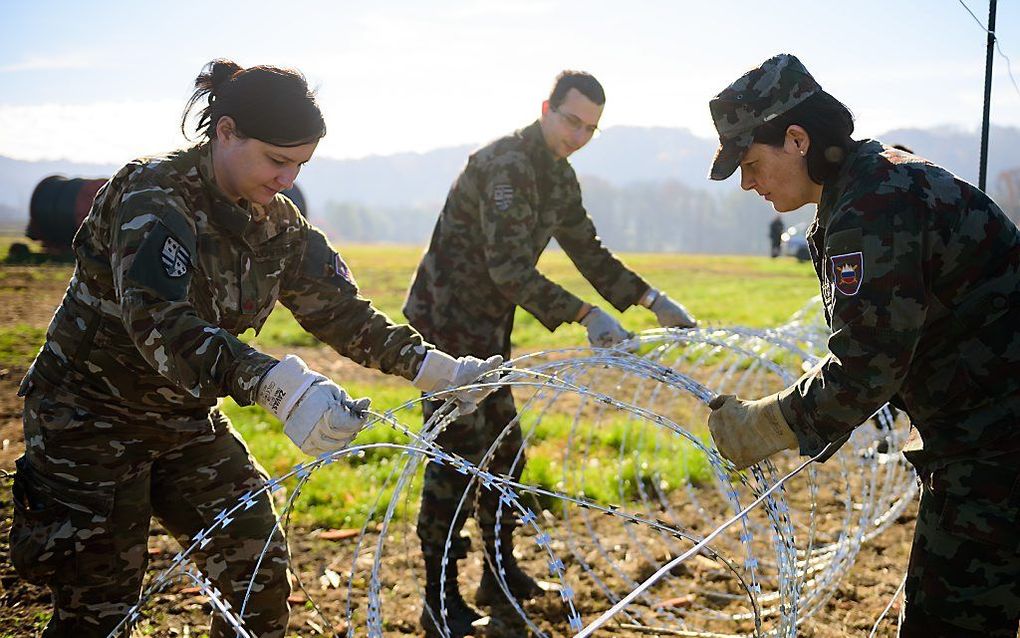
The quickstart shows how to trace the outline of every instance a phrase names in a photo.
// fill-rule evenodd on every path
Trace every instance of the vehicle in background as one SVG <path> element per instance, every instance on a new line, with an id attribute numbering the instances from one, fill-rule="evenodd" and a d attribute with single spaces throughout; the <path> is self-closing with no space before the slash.
<path id="1" fill-rule="evenodd" d="M 806 232 L 809 222 L 804 222 L 789 227 L 781 234 L 781 250 L 783 255 L 791 256 L 801 261 L 809 261 L 811 257 L 806 238 Z"/>

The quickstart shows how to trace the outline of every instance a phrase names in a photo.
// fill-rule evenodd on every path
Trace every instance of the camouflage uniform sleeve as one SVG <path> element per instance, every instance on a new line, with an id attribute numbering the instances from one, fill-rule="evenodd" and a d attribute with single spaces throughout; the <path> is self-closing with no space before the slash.
<path id="1" fill-rule="evenodd" d="M 540 221 L 537 212 L 529 202 L 537 200 L 537 187 L 535 174 L 530 162 L 523 153 L 510 153 L 500 157 L 500 162 L 489 171 L 480 185 L 480 216 L 487 272 L 498 290 L 509 301 L 526 309 L 551 331 L 563 323 L 573 321 L 583 304 L 580 299 L 543 275 L 535 266 L 540 250 L 545 246 L 537 246 L 532 231 Z"/>
<path id="2" fill-rule="evenodd" d="M 311 226 L 305 228 L 305 237 L 301 259 L 289 273 L 281 292 L 281 300 L 305 329 L 341 354 L 364 366 L 376 368 L 385 373 L 398 375 L 410 380 L 414 378 L 427 351 L 433 348 L 410 325 L 393 323 L 389 317 L 374 307 L 371 302 L 359 295 L 356 283 L 348 267 L 319 230 Z"/>
<path id="3" fill-rule="evenodd" d="M 628 268 L 604 245 L 598 236 L 593 221 L 583 207 L 580 188 L 572 169 L 569 174 L 570 202 L 568 212 L 555 234 L 557 241 L 581 273 L 605 299 L 621 312 L 638 302 L 650 285 Z"/>
<path id="4" fill-rule="evenodd" d="M 149 184 L 127 191 L 121 200 L 111 238 L 111 265 L 115 288 L 126 330 L 142 357 L 159 373 L 180 389 L 196 397 L 220 397 L 230 394 L 241 406 L 254 403 L 259 380 L 278 361 L 246 345 L 225 330 L 202 319 L 189 301 L 189 291 L 194 273 L 196 234 L 184 200 L 171 189 L 157 184 Z"/>
<path id="5" fill-rule="evenodd" d="M 870 417 L 900 389 L 910 366 L 926 317 L 923 232 L 917 220 L 924 219 L 916 199 L 883 183 L 872 194 L 857 197 L 837 208 L 827 227 L 821 271 L 823 275 L 823 299 L 828 299 L 832 333 L 827 344 L 831 353 L 780 395 L 780 405 L 786 419 L 797 434 L 803 454 L 813 455 Z"/>

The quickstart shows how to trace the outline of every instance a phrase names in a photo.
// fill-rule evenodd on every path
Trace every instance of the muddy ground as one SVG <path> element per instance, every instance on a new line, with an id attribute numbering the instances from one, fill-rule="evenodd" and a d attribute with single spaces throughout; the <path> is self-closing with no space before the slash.
<path id="1" fill-rule="evenodd" d="M 800 635 L 827 638 L 867 635 L 895 593 L 906 565 L 915 509 L 913 505 L 888 529 L 863 547 L 852 569 L 844 577 L 824 607 L 801 626 Z M 306 594 L 297 588 L 291 600 L 293 610 L 289 636 L 346 635 L 346 624 L 341 617 L 347 601 L 346 581 L 351 572 L 353 541 L 335 530 L 291 529 L 290 539 L 294 570 L 320 611 L 313 609 Z M 6 540 L 11 514 L 10 481 L 3 477 L 0 493 L 0 636 L 39 636 L 50 609 L 48 591 L 20 580 L 9 563 Z M 415 540 L 406 527 L 389 537 L 397 551 L 385 552 L 381 577 L 387 589 L 383 602 L 386 635 L 419 635 L 420 594 L 415 583 L 421 570 Z M 0 327 L 22 324 L 45 327 L 62 294 L 67 281 L 55 276 L 35 277 L 29 267 L 0 267 L 4 269 L 0 294 Z M 160 596 L 141 626 L 148 636 L 200 636 L 207 630 L 210 609 L 207 597 L 183 582 Z M 15 394 L 25 367 L 0 363 L 0 469 L 10 472 L 24 447 L 21 429 L 21 402 Z M 570 635 L 563 604 L 553 595 L 528 603 L 527 611 L 549 635 Z M 154 521 L 149 543 L 152 574 L 166 566 L 179 548 Z M 371 374 L 313 349 L 300 353 L 310 364 L 338 377 Z M 575 595 L 586 622 L 594 619 L 607 605 L 600 591 L 580 589 Z M 503 618 L 492 636 L 524 636 L 529 634 L 508 609 L 498 609 L 496 615 Z M 608 520 L 603 531 L 595 521 L 606 547 L 627 548 L 628 536 L 620 526 Z M 531 572 L 542 573 L 546 566 L 535 545 L 527 543 L 521 561 Z M 461 580 L 466 593 L 478 581 L 481 566 L 475 554 L 465 565 Z M 353 566 L 355 583 L 364 583 L 372 556 L 364 554 Z M 640 632 L 613 625 L 595 635 L 692 635 Z M 895 623 L 887 620 L 878 627 L 877 636 L 895 636 Z M 672 602 L 680 616 L 690 601 L 681 597 Z M 366 602 L 363 596 L 356 603 L 356 616 L 364 617 Z M 650 574 L 656 566 L 635 566 L 636 572 Z M 821 520 L 821 525 L 834 524 L 835 517 Z"/>

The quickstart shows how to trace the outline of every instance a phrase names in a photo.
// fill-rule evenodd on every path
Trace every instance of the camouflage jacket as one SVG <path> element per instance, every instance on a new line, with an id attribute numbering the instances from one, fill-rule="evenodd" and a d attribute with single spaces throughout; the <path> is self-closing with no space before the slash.
<path id="1" fill-rule="evenodd" d="M 236 336 L 250 327 L 259 331 L 279 299 L 307 331 L 358 363 L 413 379 L 428 346 L 412 327 L 395 325 L 361 296 L 346 265 L 321 232 L 309 224 L 286 197 L 279 195 L 267 206 L 240 206 L 228 200 L 214 183 L 210 146 L 206 143 L 162 158 L 136 160 L 126 166 L 99 192 L 92 210 L 72 242 L 77 264 L 67 292 L 48 329 L 46 341 L 27 376 L 23 391 L 33 382 L 101 413 L 172 415 L 200 418 L 222 396 L 229 395 L 242 405 L 252 404 L 262 375 L 278 361 L 242 343 Z"/>
<path id="2" fill-rule="evenodd" d="M 602 244 L 582 204 L 580 186 L 568 160 L 556 160 L 547 147 L 538 121 L 474 152 L 451 189 L 432 235 L 431 243 L 416 272 L 404 308 L 404 315 L 428 337 L 463 322 L 501 319 L 520 305 L 550 330 L 574 319 L 584 302 L 537 271 L 536 262 L 553 237 L 600 294 L 621 311 L 636 303 L 649 285 L 627 268 Z"/>
<path id="3" fill-rule="evenodd" d="M 1019 445 L 1020 437 L 1020 231 L 984 193 L 940 167 L 873 141 L 863 141 L 851 152 L 835 182 L 824 187 L 816 215 L 807 236 L 821 288 L 827 321 L 832 331 L 828 344 L 831 354 L 781 395 L 780 406 L 800 440 L 803 454 L 812 454 L 865 420 L 887 401 L 907 412 L 924 443 L 910 460 L 922 462 L 991 456 Z"/>

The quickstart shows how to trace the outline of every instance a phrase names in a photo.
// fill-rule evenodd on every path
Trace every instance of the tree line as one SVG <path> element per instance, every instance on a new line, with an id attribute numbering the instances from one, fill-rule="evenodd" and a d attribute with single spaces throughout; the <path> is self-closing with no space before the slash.
<path id="1" fill-rule="evenodd" d="M 619 187 L 599 178 L 581 178 L 584 204 L 595 223 L 603 242 L 614 250 L 638 252 L 757 254 L 766 255 L 769 249 L 768 226 L 775 214 L 770 205 L 753 194 L 734 189 L 714 193 L 689 187 L 677 180 L 659 180 L 652 182 L 639 182 Z M 395 207 L 371 207 L 359 203 L 330 201 L 312 220 L 336 242 L 367 243 L 374 242 L 424 244 L 430 237 L 442 204 Z M 788 225 L 809 220 L 814 209 L 806 209 L 783 218 Z"/>

